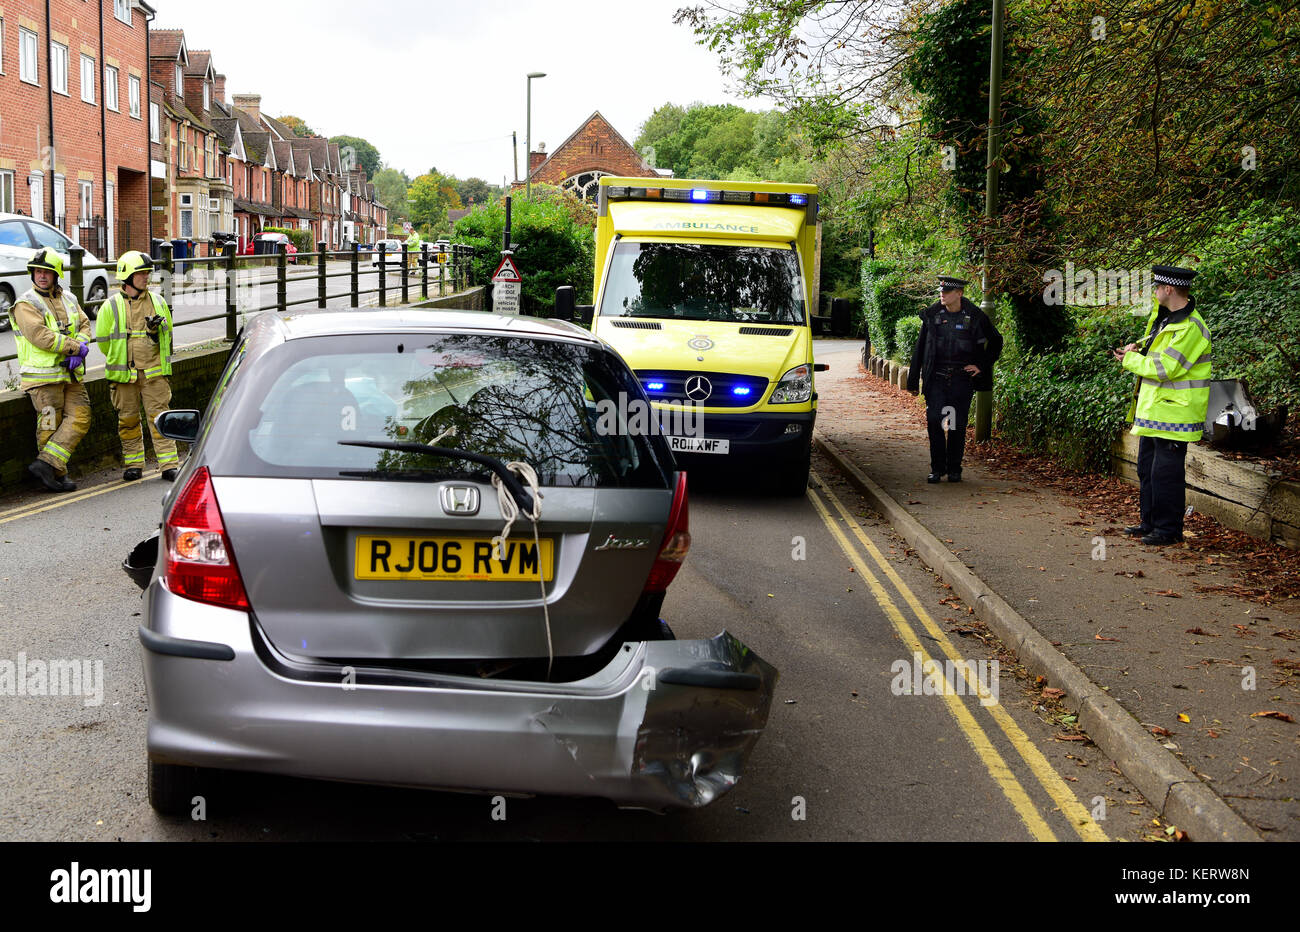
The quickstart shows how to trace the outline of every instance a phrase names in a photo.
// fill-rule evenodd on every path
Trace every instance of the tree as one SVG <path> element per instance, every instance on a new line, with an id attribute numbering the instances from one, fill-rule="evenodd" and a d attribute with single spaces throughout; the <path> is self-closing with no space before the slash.
<path id="1" fill-rule="evenodd" d="M 339 135 L 330 138 L 330 143 L 339 144 L 345 167 L 348 167 L 350 149 L 353 166 L 364 169 L 368 179 L 373 180 L 380 170 L 382 162 L 378 150 L 368 141 L 359 137 L 347 135 Z"/>
<path id="2" fill-rule="evenodd" d="M 286 115 L 278 118 L 279 121 L 291 129 L 297 137 L 309 137 L 317 135 L 301 118 L 291 115 Z"/>
<path id="3" fill-rule="evenodd" d="M 459 208 L 461 203 L 453 180 L 434 170 L 416 178 L 410 185 L 407 192 L 410 220 L 425 236 L 448 231 L 447 212 L 448 208 Z"/>
<path id="4" fill-rule="evenodd" d="M 396 169 L 384 167 L 380 169 L 371 179 L 375 185 L 376 195 L 381 203 L 388 207 L 390 223 L 397 223 L 409 219 L 409 208 L 407 202 L 407 190 L 410 182 L 405 173 Z"/>
<path id="5" fill-rule="evenodd" d="M 666 148 L 660 151 L 665 141 L 677 132 L 686 113 L 685 109 L 670 102 L 656 109 L 644 123 L 638 136 L 634 142 L 634 146 L 650 163 L 652 167 L 668 168 L 670 163 L 676 156 L 676 152 Z"/>
<path id="6" fill-rule="evenodd" d="M 480 205 L 487 203 L 493 196 L 494 190 L 499 191 L 498 186 L 492 186 L 482 179 L 477 177 L 472 177 L 464 180 L 456 180 L 455 185 L 461 204 L 467 206 L 472 203 Z"/>

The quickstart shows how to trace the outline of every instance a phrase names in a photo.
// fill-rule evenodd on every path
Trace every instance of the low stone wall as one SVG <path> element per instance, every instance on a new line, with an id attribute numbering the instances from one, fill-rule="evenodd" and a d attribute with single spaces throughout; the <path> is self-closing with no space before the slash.
<path id="1" fill-rule="evenodd" d="M 486 311 L 485 300 L 485 289 L 482 285 L 454 294 L 428 300 L 415 302 L 412 306 L 420 308 L 467 310 Z"/>
<path id="2" fill-rule="evenodd" d="M 0 457 L 0 495 L 28 484 L 36 488 L 39 484 L 26 468 L 36 457 L 36 412 L 28 396 L 19 390 L 0 393 L 0 435 L 5 439 Z M 120 443 L 117 434 L 117 417 L 110 400 L 108 382 L 101 374 L 86 382 L 93 412 L 91 428 L 76 450 L 70 464 L 70 473 L 74 476 L 121 462 Z M 223 348 L 183 352 L 173 360 L 172 391 L 172 407 L 205 409 L 229 354 L 229 348 Z M 151 441 L 145 440 L 147 450 Z"/>
<path id="3" fill-rule="evenodd" d="M 1300 483 L 1282 481 L 1258 465 L 1226 458 L 1207 445 L 1191 444 L 1188 449 L 1186 464 L 1187 503 L 1197 510 L 1212 517 L 1224 526 L 1294 549 L 1300 549 Z M 1112 472 L 1131 484 L 1138 485 L 1137 468 L 1138 438 L 1126 432 L 1115 444 L 1112 451 Z M 909 367 L 872 355 L 865 365 L 869 373 L 905 389 Z"/>
<path id="4" fill-rule="evenodd" d="M 1227 527 L 1295 549 L 1300 548 L 1300 483 L 1282 481 L 1258 464 L 1228 459 L 1205 445 L 1189 444 L 1185 467 L 1188 504 Z M 1115 473 L 1132 484 L 1138 484 L 1137 469 L 1139 438 L 1126 433 L 1112 449 L 1112 464 Z"/>

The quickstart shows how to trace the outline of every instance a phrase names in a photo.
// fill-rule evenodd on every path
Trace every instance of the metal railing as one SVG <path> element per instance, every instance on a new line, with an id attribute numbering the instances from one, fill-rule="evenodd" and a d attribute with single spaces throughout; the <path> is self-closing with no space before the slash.
<path id="1" fill-rule="evenodd" d="M 164 241 L 155 267 L 161 272 L 161 294 L 175 312 L 175 303 L 194 296 L 219 295 L 222 312 L 173 322 L 173 328 L 224 319 L 226 323 L 225 340 L 236 340 L 240 315 L 272 310 L 282 313 L 299 305 L 315 303 L 318 308 L 326 308 L 329 301 L 347 297 L 350 307 L 359 308 L 361 297 L 377 293 L 379 307 L 387 307 L 392 290 L 400 294 L 400 304 L 453 294 L 468 287 L 473 247 L 455 243 L 441 256 L 424 243 L 418 253 L 404 246 L 400 253 L 387 250 L 381 242 L 379 250 L 363 250 L 355 243 L 350 250 L 329 251 L 321 241 L 317 251 L 293 254 L 294 263 L 315 259 L 312 271 L 290 275 L 287 245 L 282 243 L 274 255 L 238 256 L 234 243 L 227 243 L 219 256 L 174 258 L 172 244 Z M 109 297 L 108 288 L 95 299 L 87 299 L 87 273 L 105 269 L 113 282 L 116 263 L 84 263 L 85 249 L 77 245 L 69 248 L 68 286 L 82 308 L 95 312 Z M 272 276 L 243 284 L 274 285 L 274 301 L 252 307 L 238 302 L 239 271 L 252 272 L 268 268 L 275 270 Z M 0 273 L 0 284 L 7 279 L 19 279 L 9 285 L 16 299 L 26 290 L 29 273 L 25 270 Z M 316 294 L 290 300 L 287 293 L 290 282 L 316 280 Z M 211 286 L 184 288 L 185 282 L 198 268 L 214 272 Z M 330 293 L 329 279 L 347 278 L 347 288 Z M 330 258 L 347 261 L 348 269 L 330 271 L 328 265 Z M 376 276 L 376 287 L 361 288 L 364 276 Z M 0 363 L 16 359 L 16 354 L 0 356 Z M 369 269 L 362 268 L 364 257 L 371 257 Z M 179 265 L 183 274 L 175 274 Z M 398 280 L 390 285 L 390 276 Z"/>

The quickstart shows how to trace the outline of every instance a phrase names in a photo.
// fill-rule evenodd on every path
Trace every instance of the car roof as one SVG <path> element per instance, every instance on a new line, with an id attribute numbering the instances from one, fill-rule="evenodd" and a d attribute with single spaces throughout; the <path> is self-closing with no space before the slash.
<path id="1" fill-rule="evenodd" d="M 601 347 L 605 343 L 588 330 L 565 321 L 479 311 L 455 311 L 428 309 L 400 309 L 388 311 L 330 311 L 281 317 L 273 311 L 264 312 L 249 320 L 246 335 L 249 341 L 269 348 L 269 344 L 311 337 L 382 333 L 483 332 L 517 336 L 565 340 Z"/>

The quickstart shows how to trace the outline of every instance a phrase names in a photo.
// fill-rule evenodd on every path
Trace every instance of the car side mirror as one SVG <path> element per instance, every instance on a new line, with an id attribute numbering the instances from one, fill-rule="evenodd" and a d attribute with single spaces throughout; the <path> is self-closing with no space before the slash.
<path id="1" fill-rule="evenodd" d="M 160 433 L 166 438 L 182 442 L 193 443 L 197 438 L 199 425 L 201 420 L 201 412 L 194 409 L 178 409 L 165 411 L 157 416 L 155 424 Z"/>
<path id="2" fill-rule="evenodd" d="M 594 305 L 575 305 L 575 321 L 580 323 L 585 326 L 590 327 L 593 319 Z"/>

